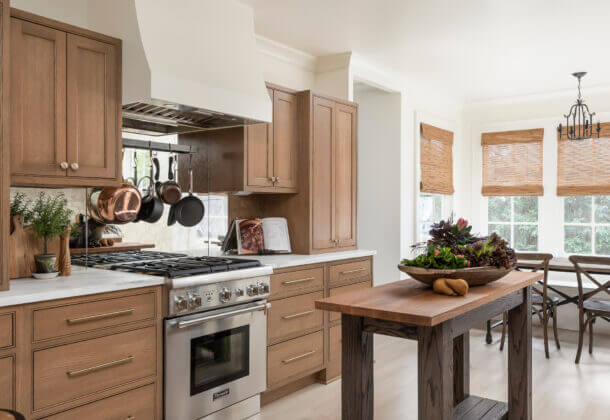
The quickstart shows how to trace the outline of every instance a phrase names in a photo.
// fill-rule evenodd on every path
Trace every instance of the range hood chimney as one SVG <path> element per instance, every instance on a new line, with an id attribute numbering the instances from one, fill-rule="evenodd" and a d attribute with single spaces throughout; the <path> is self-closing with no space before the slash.
<path id="1" fill-rule="evenodd" d="M 88 0 L 88 14 L 92 29 L 123 39 L 123 129 L 131 132 L 159 135 L 223 128 L 272 121 L 272 104 L 266 89 L 257 53 L 252 9 L 247 5 L 235 0 Z"/>

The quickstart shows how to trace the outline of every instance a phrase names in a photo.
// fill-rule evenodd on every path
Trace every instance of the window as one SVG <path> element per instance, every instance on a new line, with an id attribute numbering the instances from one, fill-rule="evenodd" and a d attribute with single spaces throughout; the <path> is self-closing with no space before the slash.
<path id="1" fill-rule="evenodd" d="M 429 231 L 433 223 L 438 222 L 444 218 L 449 217 L 452 211 L 452 196 L 436 194 L 425 194 L 421 193 L 419 197 L 418 208 L 419 221 L 418 226 L 418 241 L 425 241 L 429 239 Z"/>
<path id="2" fill-rule="evenodd" d="M 495 232 L 510 243 L 511 247 L 518 251 L 538 251 L 538 232 L 539 228 L 538 211 L 538 197 L 532 196 L 506 197 L 492 196 L 488 198 L 488 230 L 489 234 Z"/>
<path id="3" fill-rule="evenodd" d="M 564 251 L 569 254 L 579 254 L 610 255 L 610 196 L 573 196 L 564 198 Z"/>

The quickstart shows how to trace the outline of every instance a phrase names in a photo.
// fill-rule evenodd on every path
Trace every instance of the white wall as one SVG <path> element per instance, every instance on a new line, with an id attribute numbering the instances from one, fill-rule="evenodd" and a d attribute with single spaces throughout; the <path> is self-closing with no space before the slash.
<path id="1" fill-rule="evenodd" d="M 401 93 L 391 93 L 373 88 L 354 91 L 354 101 L 359 104 L 358 133 L 358 243 L 360 248 L 378 250 L 374 262 L 374 277 L 375 285 L 387 283 L 398 280 L 400 276 L 396 266 L 401 257 L 400 252 L 400 222 L 401 128 Z"/>

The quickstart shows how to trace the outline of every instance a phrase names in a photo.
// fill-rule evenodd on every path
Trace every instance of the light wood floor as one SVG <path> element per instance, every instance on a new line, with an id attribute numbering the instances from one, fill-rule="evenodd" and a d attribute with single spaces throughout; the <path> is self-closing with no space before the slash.
<path id="1" fill-rule="evenodd" d="M 552 343 L 550 359 L 545 359 L 542 338 L 533 338 L 533 418 L 537 420 L 579 420 L 610 420 L 610 336 L 596 336 L 593 356 L 588 354 L 587 340 L 580 364 L 574 365 L 577 338 L 574 332 L 562 330 L 560 334 L 562 349 L 558 351 Z M 416 343 L 413 341 L 375 335 L 375 419 L 417 419 L 417 373 Z M 329 420 L 340 419 L 340 380 L 326 386 L 315 384 L 263 407 L 261 415 L 262 420 Z M 499 333 L 494 333 L 495 342 L 491 345 L 484 344 L 484 332 L 473 330 L 471 334 L 471 394 L 507 401 L 507 353 L 498 351 Z"/>

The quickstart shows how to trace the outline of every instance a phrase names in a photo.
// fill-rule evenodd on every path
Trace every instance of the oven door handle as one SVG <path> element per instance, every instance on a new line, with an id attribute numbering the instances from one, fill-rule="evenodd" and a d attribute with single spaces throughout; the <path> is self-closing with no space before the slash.
<path id="1" fill-rule="evenodd" d="M 175 325 L 180 329 L 187 328 L 214 320 L 218 320 L 237 315 L 244 314 L 256 311 L 264 310 L 266 311 L 272 305 L 269 303 L 263 303 L 256 306 L 254 306 L 217 314 L 183 321 L 178 321 Z"/>

